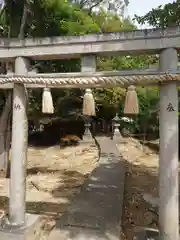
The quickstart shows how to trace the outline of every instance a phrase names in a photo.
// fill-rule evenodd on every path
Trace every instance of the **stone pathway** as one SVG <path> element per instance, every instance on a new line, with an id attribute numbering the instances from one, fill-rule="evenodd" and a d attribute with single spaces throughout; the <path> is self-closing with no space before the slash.
<path id="1" fill-rule="evenodd" d="M 116 240 L 120 239 L 121 220 L 123 201 L 124 187 L 125 165 L 121 159 L 118 150 L 114 141 L 108 138 L 103 138 L 101 137 L 97 139 L 101 149 L 99 164 L 92 173 L 90 177 L 83 186 L 80 193 L 74 198 L 64 215 L 60 217 L 50 235 L 48 240 L 88 240 Z"/>

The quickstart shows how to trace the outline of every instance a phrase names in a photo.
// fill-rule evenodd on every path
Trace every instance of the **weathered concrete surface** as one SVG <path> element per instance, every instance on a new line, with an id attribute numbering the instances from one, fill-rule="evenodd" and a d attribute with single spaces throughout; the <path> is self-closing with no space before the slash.
<path id="1" fill-rule="evenodd" d="M 92 172 L 91 176 L 84 185 L 81 191 L 72 201 L 67 211 L 57 222 L 55 227 L 49 236 L 49 240 L 54 240 L 58 239 L 65 240 L 69 239 L 76 240 L 82 239 L 105 240 L 103 239 L 112 240 L 116 240 L 120 238 L 121 223 L 123 199 L 124 187 L 124 181 L 125 167 L 123 162 L 120 158 L 119 153 L 114 142 L 112 140 L 105 138 L 104 139 L 100 138 L 98 141 L 102 151 L 98 167 Z"/>
<path id="2" fill-rule="evenodd" d="M 33 240 L 34 235 L 35 231 L 39 231 L 40 227 L 40 217 L 39 215 L 27 214 L 26 217 L 26 226 L 22 229 L 11 229 L 10 226 L 6 227 L 1 226 L 0 229 L 0 240 Z M 2 220 L 1 221 L 2 223 Z"/>
<path id="3" fill-rule="evenodd" d="M 180 49 L 180 27 L 172 27 L 163 30 L 161 29 L 149 29 L 115 33 L 99 34 L 78 36 L 60 37 L 28 39 L 23 40 L 19 41 L 18 39 L 0 39 L 0 59 L 14 58 L 18 56 L 26 57 L 30 57 L 34 59 L 66 58 L 70 58 L 79 57 L 83 54 L 99 54 L 112 55 L 121 53 L 127 55 L 131 54 L 134 52 L 143 54 L 143 52 L 147 53 L 150 52 L 157 53 L 161 50 L 166 48 L 175 47 L 176 49 Z"/>

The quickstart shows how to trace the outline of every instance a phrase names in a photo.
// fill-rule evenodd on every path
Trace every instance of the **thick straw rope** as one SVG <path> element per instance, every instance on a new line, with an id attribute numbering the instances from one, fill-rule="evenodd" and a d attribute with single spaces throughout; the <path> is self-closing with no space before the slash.
<path id="1" fill-rule="evenodd" d="M 155 75 L 147 75 L 125 76 L 120 76 L 88 77 L 70 77 L 72 78 L 64 77 L 66 78 L 60 77 L 48 77 L 26 76 L 16 76 L 0 75 L 0 84 L 11 83 L 33 84 L 39 84 L 47 86 L 50 85 L 58 86 L 59 84 L 60 86 L 67 85 L 91 85 L 95 84 L 104 85 L 116 85 L 124 87 L 126 87 L 130 85 L 138 85 L 143 84 L 141 85 L 155 84 L 164 82 L 169 81 L 180 81 L 180 74 L 162 74 L 158 75 L 154 74 Z"/>

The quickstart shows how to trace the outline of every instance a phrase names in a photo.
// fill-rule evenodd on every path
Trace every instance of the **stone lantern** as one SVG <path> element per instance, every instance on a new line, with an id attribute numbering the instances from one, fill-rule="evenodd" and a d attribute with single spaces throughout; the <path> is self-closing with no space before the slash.
<path id="1" fill-rule="evenodd" d="M 92 141 L 93 139 L 90 129 L 92 120 L 90 116 L 85 116 L 85 125 L 84 123 L 85 131 L 83 136 L 83 140 L 86 142 Z"/>
<path id="2" fill-rule="evenodd" d="M 117 113 L 116 112 L 116 116 L 112 119 L 112 130 L 113 128 L 112 139 L 114 140 L 118 140 L 116 141 L 121 140 L 121 134 L 119 129 L 120 125 L 120 119 Z"/>

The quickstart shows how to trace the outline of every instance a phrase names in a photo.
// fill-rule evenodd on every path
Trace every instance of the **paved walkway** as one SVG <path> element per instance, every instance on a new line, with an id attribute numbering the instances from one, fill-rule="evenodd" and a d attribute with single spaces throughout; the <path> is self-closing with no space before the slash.
<path id="1" fill-rule="evenodd" d="M 80 193 L 73 199 L 69 207 L 65 213 L 57 222 L 49 237 L 49 240 L 116 240 L 120 239 L 121 222 L 123 201 L 124 183 L 125 167 L 123 161 L 121 161 L 120 156 L 115 143 L 112 139 L 102 137 L 97 139 L 101 149 L 99 165 L 92 173 L 90 177 L 83 186 Z"/>

